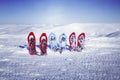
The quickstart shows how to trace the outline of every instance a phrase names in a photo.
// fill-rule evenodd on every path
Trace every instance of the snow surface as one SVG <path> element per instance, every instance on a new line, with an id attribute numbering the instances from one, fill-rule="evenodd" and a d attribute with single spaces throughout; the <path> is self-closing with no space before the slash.
<path id="1" fill-rule="evenodd" d="M 102 23 L 104 24 L 92 23 L 72 23 L 74 24 L 64 25 L 13 25 L 0 25 L 0 80 L 120 80 L 120 23 L 108 24 Z M 42 32 L 46 32 L 48 36 L 51 33 L 49 32 L 53 32 L 57 35 L 57 39 L 62 32 L 66 33 L 67 37 L 69 36 L 72 31 L 76 32 L 77 36 L 82 32 L 86 32 L 86 36 L 85 49 L 81 52 L 71 52 L 67 50 L 65 51 L 61 54 L 58 52 L 54 52 L 48 49 L 48 54 L 43 56 L 35 55 L 33 56 L 29 55 L 29 52 L 27 48 L 27 37 L 30 31 L 32 31 L 35 33 L 37 40 L 37 45 L 39 45 L 39 38 Z M 38 47 L 37 49 L 38 53 L 40 51 Z"/>

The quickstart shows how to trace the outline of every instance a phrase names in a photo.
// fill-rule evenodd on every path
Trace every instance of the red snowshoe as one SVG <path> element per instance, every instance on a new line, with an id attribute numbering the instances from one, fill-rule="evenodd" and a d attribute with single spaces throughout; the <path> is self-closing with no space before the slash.
<path id="1" fill-rule="evenodd" d="M 85 33 L 81 33 L 78 37 L 77 42 L 77 51 L 81 51 L 84 47 L 85 37 Z"/>
<path id="2" fill-rule="evenodd" d="M 69 46 L 70 51 L 73 51 L 71 50 L 76 51 L 76 36 L 75 32 L 72 32 L 69 37 L 70 48 Z"/>
<path id="3" fill-rule="evenodd" d="M 36 53 L 36 40 L 35 36 L 33 32 L 30 32 L 28 36 L 28 42 L 30 55 L 35 55 Z"/>
<path id="4" fill-rule="evenodd" d="M 40 35 L 40 41 L 39 39 L 40 43 L 40 47 L 41 55 L 47 54 L 47 39 L 48 41 L 46 33 L 42 33 L 41 37 Z"/>

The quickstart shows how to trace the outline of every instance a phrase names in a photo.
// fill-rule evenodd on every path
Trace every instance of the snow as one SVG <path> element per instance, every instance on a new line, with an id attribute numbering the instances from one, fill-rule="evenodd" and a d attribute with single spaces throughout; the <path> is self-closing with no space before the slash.
<path id="1" fill-rule="evenodd" d="M 120 80 L 120 24 L 118 23 L 111 24 L 99 23 L 72 23 L 74 24 L 62 25 L 44 25 L 46 24 L 40 25 L 0 25 L 0 80 Z M 59 35 L 64 32 L 65 34 L 66 32 L 67 37 L 67 39 L 71 32 L 76 32 L 77 36 L 82 32 L 86 32 L 86 36 L 85 49 L 81 52 L 71 52 L 67 50 L 65 51 L 61 54 L 58 52 L 54 52 L 48 49 L 48 54 L 43 56 L 38 55 L 30 56 L 27 47 L 27 38 L 28 34 L 31 30 L 32 31 L 34 32 L 37 39 L 37 45 L 39 45 L 39 38 L 42 32 L 46 32 L 49 36 L 50 32 L 54 32 L 57 36 L 59 39 Z M 37 51 L 40 52 L 39 48 L 37 46 Z"/>

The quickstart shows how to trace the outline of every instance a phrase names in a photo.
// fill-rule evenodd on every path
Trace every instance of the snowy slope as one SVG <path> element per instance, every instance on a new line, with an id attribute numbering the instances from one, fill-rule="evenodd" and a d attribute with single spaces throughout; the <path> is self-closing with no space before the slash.
<path id="1" fill-rule="evenodd" d="M 117 32 L 113 32 L 106 35 L 106 37 L 120 37 L 120 31 L 115 31 Z"/>
<path id="2" fill-rule="evenodd" d="M 64 25 L 14 25 L 0 25 L 0 80 L 120 80 L 120 35 L 120 24 L 110 24 L 84 23 L 72 23 L 74 24 Z M 65 51 L 61 54 L 58 53 L 60 52 L 52 52 L 52 51 L 48 49 L 48 55 L 44 56 L 39 56 L 37 55 L 33 56 L 29 55 L 29 53 L 26 47 L 27 47 L 27 36 L 30 31 L 32 31 L 35 33 L 37 40 L 37 44 L 39 44 L 39 38 L 42 32 L 46 32 L 48 36 L 50 32 L 54 32 L 57 36 L 58 37 L 62 32 L 66 33 L 67 37 L 72 31 L 76 32 L 77 36 L 82 32 L 85 32 L 87 37 L 86 36 L 85 49 L 81 52 L 75 52 Z M 39 52 L 39 48 L 37 48 L 38 53 Z M 100 37 L 98 36 L 103 35 Z M 116 38 L 117 35 L 117 40 Z"/>

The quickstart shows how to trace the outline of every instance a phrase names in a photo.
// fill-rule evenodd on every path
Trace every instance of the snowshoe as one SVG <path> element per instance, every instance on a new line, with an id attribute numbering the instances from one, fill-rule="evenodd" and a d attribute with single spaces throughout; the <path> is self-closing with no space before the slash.
<path id="1" fill-rule="evenodd" d="M 70 34 L 69 39 L 70 46 L 69 49 L 71 51 L 76 51 L 76 36 L 75 32 L 74 32 Z"/>
<path id="2" fill-rule="evenodd" d="M 46 33 L 42 33 L 42 35 L 40 37 L 40 49 L 41 55 L 47 54 L 47 38 Z"/>
<path id="3" fill-rule="evenodd" d="M 49 37 L 49 41 L 50 49 L 54 51 L 54 52 L 58 50 L 57 42 L 56 37 L 57 36 L 53 33 L 50 33 Z"/>
<path id="4" fill-rule="evenodd" d="M 84 47 L 85 37 L 85 33 L 81 33 L 78 37 L 77 42 L 77 50 L 78 52 L 82 51 L 82 50 Z"/>
<path id="5" fill-rule="evenodd" d="M 33 32 L 30 32 L 28 36 L 28 42 L 30 55 L 35 55 L 36 53 L 36 40 L 35 36 Z"/>
<path id="6" fill-rule="evenodd" d="M 62 51 L 66 49 L 67 41 L 67 35 L 66 37 L 65 33 L 62 33 L 59 38 L 59 49 L 60 53 L 64 52 Z"/>

